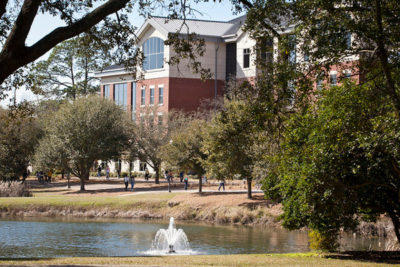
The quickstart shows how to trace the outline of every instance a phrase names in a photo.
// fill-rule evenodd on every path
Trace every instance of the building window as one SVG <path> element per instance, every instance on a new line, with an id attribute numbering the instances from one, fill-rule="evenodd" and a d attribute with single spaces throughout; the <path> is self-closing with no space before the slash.
<path id="1" fill-rule="evenodd" d="M 249 68 L 250 66 L 250 49 L 246 48 L 248 49 L 243 49 L 243 68 Z"/>
<path id="2" fill-rule="evenodd" d="M 259 45 L 260 58 L 262 63 L 267 64 L 271 63 L 273 60 L 273 41 L 274 40 L 270 39 L 263 42 Z"/>
<path id="3" fill-rule="evenodd" d="M 318 79 L 317 82 L 317 88 L 318 90 L 322 90 L 323 88 L 323 80 L 322 79 Z"/>
<path id="4" fill-rule="evenodd" d="M 127 104 L 127 85 L 126 83 L 122 83 L 120 84 L 115 84 L 114 87 L 114 100 L 116 104 L 121 106 L 125 108 L 126 110 Z"/>
<path id="5" fill-rule="evenodd" d="M 163 103 L 163 87 L 159 87 L 159 97 L 158 101 L 159 105 L 162 105 Z"/>
<path id="6" fill-rule="evenodd" d="M 346 43 L 346 47 L 347 49 L 351 49 L 352 43 L 352 36 L 350 32 L 346 33 L 345 39 Z"/>
<path id="7" fill-rule="evenodd" d="M 145 87 L 142 87 L 141 92 L 141 105 L 144 106 L 145 104 Z"/>
<path id="8" fill-rule="evenodd" d="M 154 98 L 155 88 L 154 87 L 150 87 L 150 105 L 154 105 Z"/>
<path id="9" fill-rule="evenodd" d="M 160 113 L 158 116 L 158 124 L 160 127 L 163 123 L 163 117 Z"/>
<path id="10" fill-rule="evenodd" d="M 351 77 L 351 71 L 347 71 L 345 72 L 344 73 L 344 78 L 346 79 L 350 79 Z"/>
<path id="11" fill-rule="evenodd" d="M 289 51 L 289 61 L 291 64 L 295 64 L 297 59 L 296 46 L 296 36 L 294 35 L 289 35 L 288 39 Z"/>
<path id="12" fill-rule="evenodd" d="M 108 98 L 106 99 L 110 98 L 110 85 L 104 85 L 104 98 Z"/>
<path id="13" fill-rule="evenodd" d="M 337 84 L 337 75 L 336 73 L 332 73 L 331 75 L 330 73 L 330 83 L 332 86 L 336 86 Z"/>
<path id="14" fill-rule="evenodd" d="M 145 41 L 142 47 L 143 53 L 144 54 L 143 69 L 146 70 L 159 69 L 163 68 L 164 60 L 164 41 L 161 39 L 156 37 L 152 37 Z"/>

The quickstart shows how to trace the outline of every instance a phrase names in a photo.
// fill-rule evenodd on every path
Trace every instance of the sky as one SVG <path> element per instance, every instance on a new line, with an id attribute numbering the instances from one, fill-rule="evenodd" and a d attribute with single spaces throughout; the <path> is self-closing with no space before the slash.
<path id="1" fill-rule="evenodd" d="M 194 8 L 202 13 L 197 15 L 193 18 L 199 19 L 216 20 L 223 21 L 232 19 L 238 16 L 233 14 L 232 6 L 229 0 L 223 0 L 220 2 L 216 2 L 212 1 L 208 2 L 202 2 L 195 4 Z M 60 26 L 64 26 L 63 22 L 57 18 L 53 17 L 48 14 L 38 14 L 34 21 L 29 36 L 28 34 L 27 45 L 31 45 L 56 28 Z M 24 100 L 33 101 L 39 99 L 32 92 L 26 89 L 19 89 L 16 93 L 17 103 Z M 131 23 L 139 28 L 146 19 L 136 14 L 131 14 Z M 0 102 L 0 106 L 7 106 L 10 101 L 9 97 Z M 49 53 L 48 53 L 39 59 L 40 60 L 46 59 Z M 166 15 L 159 11 L 158 14 L 153 15 Z M 9 95 L 14 95 L 11 91 Z"/>

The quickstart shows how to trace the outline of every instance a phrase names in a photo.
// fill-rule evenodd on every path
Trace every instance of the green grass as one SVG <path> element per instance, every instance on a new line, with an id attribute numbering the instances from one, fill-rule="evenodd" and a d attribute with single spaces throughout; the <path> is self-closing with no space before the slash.
<path id="1" fill-rule="evenodd" d="M 81 196 L 59 196 L 55 195 L 51 196 L 38 196 L 22 198 L 18 197 L 14 198 L 0 198 L 0 209 L 5 208 L 9 209 L 13 208 L 20 209 L 26 209 L 30 207 L 64 207 L 87 208 L 98 208 L 109 207 L 123 209 L 127 209 L 133 206 L 138 207 L 162 207 L 166 205 L 168 201 L 176 195 L 176 193 L 156 193 L 152 194 L 144 194 L 128 196 L 89 196 L 85 195 Z"/>
<path id="2" fill-rule="evenodd" d="M 142 265 L 153 266 L 390 266 L 387 264 L 379 264 L 370 262 L 350 260 L 329 259 L 315 253 L 295 253 L 293 254 L 260 254 L 238 255 L 207 255 L 185 256 L 163 256 L 141 257 L 88 257 L 39 259 L 34 259 L 0 260 L 0 264 L 7 265 L 61 265 L 65 264 L 72 265 L 132 265 L 138 266 Z"/>

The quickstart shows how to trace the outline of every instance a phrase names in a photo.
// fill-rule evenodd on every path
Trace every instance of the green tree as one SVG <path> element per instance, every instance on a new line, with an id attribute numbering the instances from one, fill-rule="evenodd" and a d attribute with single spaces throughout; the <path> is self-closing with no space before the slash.
<path id="1" fill-rule="evenodd" d="M 226 101 L 224 108 L 215 115 L 206 131 L 203 150 L 207 157 L 205 162 L 206 168 L 210 174 L 221 179 L 239 177 L 247 180 L 247 186 L 248 190 L 247 194 L 248 198 L 252 198 L 252 188 L 251 190 L 253 168 L 255 163 L 254 155 L 252 152 L 252 147 L 254 144 L 254 133 L 255 125 L 251 107 L 244 100 L 234 100 L 230 101 Z"/>
<path id="2" fill-rule="evenodd" d="M 17 106 L 11 106 L 7 109 L 0 109 L 0 180 L 17 180 L 28 167 L 36 145 L 41 134 L 41 132 L 36 120 L 33 115 L 33 109 L 28 103 L 24 103 Z"/>
<path id="3" fill-rule="evenodd" d="M 84 97 L 71 102 L 64 103 L 60 108 L 46 123 L 45 136 L 40 142 L 36 150 L 34 163 L 37 168 L 47 169 L 50 168 L 58 168 L 64 170 L 73 174 L 80 178 L 81 184 L 81 190 L 85 190 L 85 182 L 89 177 L 89 171 L 95 161 L 98 160 L 106 161 L 120 156 L 128 144 L 129 139 L 128 128 L 127 126 L 129 122 L 123 110 L 119 107 L 110 101 L 96 97 Z"/>
<path id="4" fill-rule="evenodd" d="M 63 42 L 54 48 L 47 59 L 34 64 L 30 74 L 32 83 L 31 90 L 36 94 L 48 97 L 52 97 L 74 99 L 79 96 L 91 94 L 98 91 L 98 85 L 95 83 L 96 79 L 92 73 L 103 68 L 111 57 L 108 52 L 108 47 L 100 47 L 89 35 L 84 35 Z"/>
<path id="5" fill-rule="evenodd" d="M 180 125 L 179 122 L 183 120 L 180 114 L 171 112 L 163 115 L 155 115 L 159 113 L 156 108 L 147 108 L 136 123 L 134 123 L 131 132 L 131 145 L 128 150 L 128 158 L 131 162 L 138 158 L 141 162 L 145 162 L 155 170 L 155 183 L 159 184 L 160 173 L 162 161 L 161 150 L 162 147 L 170 142 L 172 132 Z"/>
<path id="6" fill-rule="evenodd" d="M 187 172 L 192 171 L 196 173 L 199 180 L 199 193 L 202 193 L 202 176 L 207 172 L 203 166 L 207 156 L 202 149 L 202 145 L 204 141 L 205 131 L 207 127 L 207 121 L 200 118 L 190 116 L 189 118 L 186 118 L 183 127 L 175 129 L 171 137 L 171 142 L 162 147 L 162 160 L 167 163 L 167 165 L 177 170 Z"/>
<path id="7" fill-rule="evenodd" d="M 285 44 L 286 31 L 280 30 L 290 25 L 292 40 L 297 46 L 297 50 L 287 50 L 286 54 L 296 60 L 295 68 L 296 78 L 293 83 L 298 87 L 299 83 L 309 80 L 314 81 L 321 79 L 327 80 L 332 66 L 337 64 L 338 80 L 345 78 L 349 70 L 354 77 L 360 76 L 363 81 L 379 81 L 384 78 L 384 83 L 379 82 L 373 87 L 376 93 L 390 96 L 390 101 L 400 115 L 400 82 L 398 76 L 400 65 L 400 58 L 398 52 L 400 45 L 400 37 L 398 25 L 400 21 L 398 14 L 400 7 L 399 1 L 395 0 L 321 0 L 302 0 L 290 1 L 281 0 L 277 1 L 250 1 L 242 2 L 248 13 L 245 29 L 260 43 L 267 41 L 273 37 L 281 44 Z M 310 90 L 303 92 L 297 87 L 297 93 L 308 95 Z"/>
<path id="8" fill-rule="evenodd" d="M 323 236 L 336 236 L 341 228 L 352 229 L 362 220 L 375 220 L 380 214 L 387 214 L 392 220 L 397 238 L 400 241 L 400 182 L 399 125 L 397 121 L 397 110 L 391 103 L 388 96 L 376 95 L 375 84 L 366 83 L 360 86 L 347 81 L 343 86 L 330 88 L 324 91 L 320 99 L 305 112 L 293 115 L 284 134 L 284 140 L 279 158 L 278 183 L 273 191 L 279 190 L 284 212 L 283 217 L 284 226 L 290 229 L 298 229 L 305 226 L 315 230 Z"/>

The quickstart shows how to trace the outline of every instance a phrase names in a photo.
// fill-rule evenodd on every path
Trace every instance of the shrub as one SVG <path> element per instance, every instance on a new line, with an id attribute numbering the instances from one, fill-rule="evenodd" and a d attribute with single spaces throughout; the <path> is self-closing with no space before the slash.
<path id="1" fill-rule="evenodd" d="M 309 243 L 310 249 L 317 250 L 327 251 L 331 252 L 337 250 L 339 246 L 338 242 L 338 237 L 337 232 L 334 231 L 326 233 L 322 233 L 318 231 L 314 230 L 310 230 L 308 234 L 309 238 Z"/>
<path id="2" fill-rule="evenodd" d="M 121 177 L 129 176 L 128 172 L 121 172 Z"/>
<path id="3" fill-rule="evenodd" d="M 20 182 L 14 181 L 12 182 L 0 182 L 0 197 L 28 197 L 32 196 L 32 195 L 29 188 L 26 184 L 21 184 Z"/>

